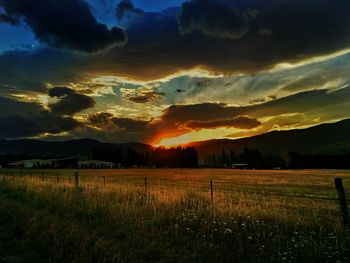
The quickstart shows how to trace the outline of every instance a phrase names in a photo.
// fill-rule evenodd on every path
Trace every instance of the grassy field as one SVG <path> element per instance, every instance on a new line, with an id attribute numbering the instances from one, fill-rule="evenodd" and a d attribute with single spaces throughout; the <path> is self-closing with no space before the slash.
<path id="1" fill-rule="evenodd" d="M 74 170 L 68 170 L 0 170 L 0 262 L 209 262 L 350 262 L 350 232 L 343 227 L 334 182 L 334 177 L 343 177 L 348 198 L 350 194 L 350 171 L 330 170 L 262 171 L 217 169 L 131 169 L 127 170 L 79 170 L 79 187 L 75 187 Z M 210 193 L 210 180 L 213 180 L 213 202 Z M 145 178 L 147 178 L 147 191 L 145 187 Z"/>

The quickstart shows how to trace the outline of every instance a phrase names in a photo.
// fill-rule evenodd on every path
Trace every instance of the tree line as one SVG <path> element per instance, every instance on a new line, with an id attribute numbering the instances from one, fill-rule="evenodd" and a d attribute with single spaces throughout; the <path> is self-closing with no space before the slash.
<path id="1" fill-rule="evenodd" d="M 222 150 L 222 154 L 209 154 L 204 160 L 204 167 L 223 168 L 233 168 L 237 164 L 246 164 L 246 168 L 265 169 L 279 168 L 300 169 L 350 169 L 350 154 L 329 155 L 325 154 L 303 154 L 292 152 L 284 155 L 270 154 L 264 154 L 257 150 L 245 148 L 242 152 L 237 153 L 232 150 L 228 151 Z"/>
<path id="2" fill-rule="evenodd" d="M 271 154 L 262 154 L 259 150 L 245 148 L 242 152 L 235 152 L 232 150 L 228 151 L 222 150 L 221 154 L 211 154 L 204 159 L 204 167 L 211 167 L 220 168 L 218 167 L 227 168 L 233 168 L 235 164 L 246 164 L 247 168 L 264 169 L 268 169 L 276 167 L 286 167 L 285 159 L 277 155 Z"/>
<path id="3" fill-rule="evenodd" d="M 198 167 L 198 153 L 194 147 L 179 147 L 167 149 L 162 147 L 157 148 L 147 151 L 140 152 L 136 150 L 130 148 L 124 149 L 113 147 L 101 147 L 92 149 L 92 158 L 98 160 L 111 162 L 119 164 L 122 167 L 128 168 L 137 166 L 140 167 L 169 167 L 176 168 L 174 167 L 193 168 Z"/>
<path id="4" fill-rule="evenodd" d="M 298 169 L 350 169 L 350 154 L 332 155 L 310 154 L 301 154 L 293 152 L 289 154 L 288 167 Z"/>

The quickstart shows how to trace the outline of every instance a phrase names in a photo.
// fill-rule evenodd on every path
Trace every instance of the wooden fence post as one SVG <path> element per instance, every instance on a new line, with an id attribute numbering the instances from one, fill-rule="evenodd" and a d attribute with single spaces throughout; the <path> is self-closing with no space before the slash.
<path id="1" fill-rule="evenodd" d="M 44 181 L 44 172 L 42 170 L 41 177 L 42 181 Z"/>
<path id="2" fill-rule="evenodd" d="M 74 174 L 75 178 L 75 186 L 78 187 L 79 185 L 79 176 L 78 172 L 75 172 L 75 176 Z"/>
<path id="3" fill-rule="evenodd" d="M 338 195 L 340 204 L 341 214 L 342 212 L 343 221 L 345 226 L 349 226 L 349 217 L 347 204 L 345 192 L 344 187 L 342 182 L 342 178 L 335 178 L 335 185 Z"/>
<path id="4" fill-rule="evenodd" d="M 103 176 L 103 183 L 105 187 L 106 184 L 106 176 Z"/>
<path id="5" fill-rule="evenodd" d="M 210 184 L 211 198 L 212 203 L 213 201 L 213 182 L 214 181 L 210 180 Z"/>
<path id="6" fill-rule="evenodd" d="M 148 189 L 147 190 L 148 186 L 147 183 L 147 179 L 145 176 L 144 180 L 145 194 L 147 197 L 147 193 Z"/>
<path id="7" fill-rule="evenodd" d="M 59 174 L 57 172 L 56 177 L 56 181 L 58 185 L 59 183 Z"/>

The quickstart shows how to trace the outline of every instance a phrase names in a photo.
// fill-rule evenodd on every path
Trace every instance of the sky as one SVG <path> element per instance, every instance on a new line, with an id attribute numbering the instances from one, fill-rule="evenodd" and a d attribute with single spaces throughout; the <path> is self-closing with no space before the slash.
<path id="1" fill-rule="evenodd" d="M 45 0 L 0 0 L 0 139 L 24 139 L 61 140 L 91 138 L 106 142 L 129 142 L 133 141 L 168 146 L 203 140 L 227 138 L 232 139 L 252 136 L 272 131 L 304 128 L 349 118 L 350 102 L 350 2 L 346 0 L 173 0 Z"/>

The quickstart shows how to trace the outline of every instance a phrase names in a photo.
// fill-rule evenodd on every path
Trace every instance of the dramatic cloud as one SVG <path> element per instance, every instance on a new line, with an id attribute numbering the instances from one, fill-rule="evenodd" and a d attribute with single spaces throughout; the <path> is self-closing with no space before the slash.
<path id="1" fill-rule="evenodd" d="M 263 1 L 253 0 L 249 1 L 218 1 L 222 4 L 233 5 L 242 13 L 249 13 L 251 18 L 251 24 L 248 31 L 244 36 L 236 40 L 212 37 L 193 31 L 182 36 L 178 31 L 177 17 L 182 10 L 176 9 L 171 9 L 158 13 L 147 13 L 132 22 L 127 29 L 129 42 L 125 50 L 114 50 L 112 57 L 122 65 L 119 69 L 120 74 L 143 79 L 156 79 L 186 69 L 197 67 L 205 68 L 216 73 L 250 73 L 269 69 L 280 63 L 293 63 L 316 56 L 323 55 L 338 51 L 349 47 L 348 37 L 350 33 L 350 2 L 346 0 L 339 0 L 336 5 L 328 0 L 319 0 L 299 1 L 290 0 L 284 1 L 275 1 L 271 0 Z M 230 28 L 230 24 L 217 25 L 224 29 Z M 266 32 L 269 28 L 270 34 L 261 34 L 262 27 Z M 207 21 L 207 23 L 214 23 L 218 19 Z M 229 5 L 226 10 L 231 10 Z M 221 16 L 221 12 L 215 15 Z M 193 4 L 191 0 L 188 4 Z"/>
<path id="2" fill-rule="evenodd" d="M 231 74 L 236 73 L 255 73 L 272 68 L 280 63 L 292 63 L 349 48 L 348 37 L 350 33 L 350 2 L 346 0 L 338 0 L 336 5 L 327 0 L 294 1 L 295 0 L 277 1 L 269 0 L 263 1 L 252 0 L 248 1 L 231 1 L 241 13 L 249 13 L 251 18 L 249 30 L 243 37 L 237 40 L 217 38 L 193 31 L 184 35 L 180 34 L 177 18 L 181 12 L 180 8 L 175 8 L 153 13 L 147 12 L 131 21 L 126 30 L 128 34 L 129 42 L 122 48 L 115 48 L 106 53 L 89 56 L 78 54 L 72 54 L 46 49 L 33 52 L 10 52 L 0 56 L 0 79 L 26 78 L 25 80 L 37 80 L 45 83 L 55 81 L 55 85 L 67 85 L 67 81 L 78 80 L 86 76 L 112 75 L 128 77 L 139 80 L 156 80 L 183 70 L 201 68 L 217 73 Z M 263 36 L 257 32 L 262 28 L 269 28 L 271 34 Z M 17 75 L 18 70 L 22 72 L 21 76 Z"/>
<path id="3" fill-rule="evenodd" d="M 137 132 L 142 133 L 146 130 L 149 123 L 144 121 L 137 120 L 126 118 L 119 118 L 114 116 L 113 114 L 105 112 L 101 112 L 101 113 L 90 114 L 88 117 L 88 124 L 90 124 L 98 128 L 104 129 L 107 131 L 111 131 L 110 128 L 115 131 L 118 130 L 118 131 L 131 132 Z"/>
<path id="4" fill-rule="evenodd" d="M 196 130 L 205 129 L 212 129 L 222 127 L 228 127 L 240 129 L 245 129 L 247 130 L 256 128 L 261 125 L 261 122 L 254 118 L 252 118 L 248 116 L 237 116 L 232 118 L 218 119 L 203 121 L 193 121 L 195 120 L 186 121 L 184 124 L 180 125 L 181 130 L 182 129 Z"/>
<path id="5" fill-rule="evenodd" d="M 69 131 L 79 126 L 78 122 L 71 118 L 63 118 L 58 116 L 54 116 L 48 113 L 43 113 L 31 117 L 25 116 L 16 115 L 4 116 L 0 116 L 0 138 L 16 138 L 29 137 L 43 135 L 47 133 L 52 134 L 58 134 L 67 131 Z"/>
<path id="6" fill-rule="evenodd" d="M 83 110 L 91 108 L 95 106 L 95 101 L 90 97 L 82 94 L 76 93 L 69 93 L 61 97 L 59 101 L 51 105 L 50 106 L 51 112 L 56 115 L 73 115 Z"/>
<path id="7" fill-rule="evenodd" d="M 236 116 L 245 115 L 251 116 L 258 119 L 266 117 L 288 114 L 301 113 L 322 116 L 328 115 L 334 117 L 334 114 L 339 114 L 339 107 L 346 108 L 349 106 L 350 87 L 346 87 L 341 89 L 333 91 L 327 90 L 318 90 L 302 92 L 297 94 L 259 104 L 246 106 L 231 106 L 224 104 L 210 103 L 206 103 L 190 105 L 174 105 L 167 108 L 161 118 L 163 123 L 169 125 L 186 123 L 188 120 L 195 121 L 198 123 L 205 123 L 205 121 L 232 118 Z M 343 118 L 347 116 L 344 114 Z"/>
<path id="8" fill-rule="evenodd" d="M 90 0 L 55 1 L 25 0 L 0 0 L 0 20 L 8 25 L 0 25 L 1 36 L 6 40 L 0 42 L 0 115 L 3 125 L 3 136 L 14 130 L 14 120 L 32 128 L 33 132 L 27 131 L 17 135 L 30 134 L 47 138 L 56 134 L 59 139 L 89 137 L 111 141 L 131 141 L 156 142 L 160 139 L 183 135 L 186 140 L 220 138 L 227 136 L 248 136 L 275 129 L 285 129 L 308 126 L 349 117 L 347 113 L 350 106 L 349 93 L 350 1 L 338 0 L 334 3 L 328 0 L 310 0 L 306 1 L 288 0 L 281 1 L 271 0 L 189 0 L 180 6 L 164 10 L 150 8 L 147 1 L 137 3 L 147 10 L 142 13 L 130 1 L 122 0 L 105 1 L 106 6 L 102 6 L 100 1 Z M 128 34 L 128 42 L 121 48 L 112 48 L 121 43 L 126 39 L 113 39 L 113 25 L 120 23 Z M 57 128 L 45 123 L 38 127 L 46 118 L 51 122 L 63 123 L 72 121 L 72 125 L 62 125 Z M 89 52 L 85 54 L 67 49 Z M 239 127 L 252 129 L 237 131 Z M 250 116 L 242 121 L 240 116 Z"/>
<path id="9" fill-rule="evenodd" d="M 145 91 L 147 92 L 142 92 L 136 95 L 131 95 L 127 97 L 127 99 L 136 103 L 147 103 L 152 101 L 157 100 L 163 97 L 165 94 L 161 92 L 149 91 Z"/>
<path id="10" fill-rule="evenodd" d="M 18 101 L 14 99 L 4 97 L 0 97 L 0 116 L 17 115 L 22 115 L 31 116 L 35 115 L 39 113 L 43 110 L 41 105 L 34 103 Z"/>
<path id="11" fill-rule="evenodd" d="M 49 96 L 52 97 L 61 97 L 69 94 L 74 93 L 74 90 L 71 89 L 67 87 L 55 87 L 49 90 Z"/>
<path id="12" fill-rule="evenodd" d="M 135 7 L 131 0 L 121 0 L 117 7 L 116 12 L 117 18 L 120 20 L 130 19 L 134 16 L 143 14 L 143 10 Z"/>
<path id="13" fill-rule="evenodd" d="M 0 7 L 4 8 L 5 12 L 2 16 L 2 21 L 6 21 L 12 23 L 19 23 L 22 19 L 30 26 L 38 40 L 51 46 L 59 48 L 72 49 L 85 52 L 95 52 L 112 46 L 125 44 L 126 40 L 126 35 L 122 29 L 115 27 L 109 30 L 107 26 L 99 23 L 97 21 L 91 12 L 87 3 L 82 0 L 61 1 L 51 0 L 42 1 L 38 0 L 0 0 Z"/>
<path id="14" fill-rule="evenodd" d="M 215 37 L 226 39 L 231 39 L 236 40 L 241 38 L 249 31 L 249 23 L 247 14 L 243 14 L 237 9 L 236 9 L 234 1 L 228 0 L 193 0 L 186 2 L 182 5 L 182 11 L 179 20 L 180 33 L 186 34 L 196 30 L 198 30 L 204 34 Z"/>
<path id="15" fill-rule="evenodd" d="M 34 103 L 23 102 L 8 98 L 0 97 L 0 138 L 16 138 L 38 136 L 48 133 L 53 134 L 57 134 L 74 129 L 80 125 L 77 121 L 71 118 L 56 116 L 45 110 L 41 105 Z"/>

